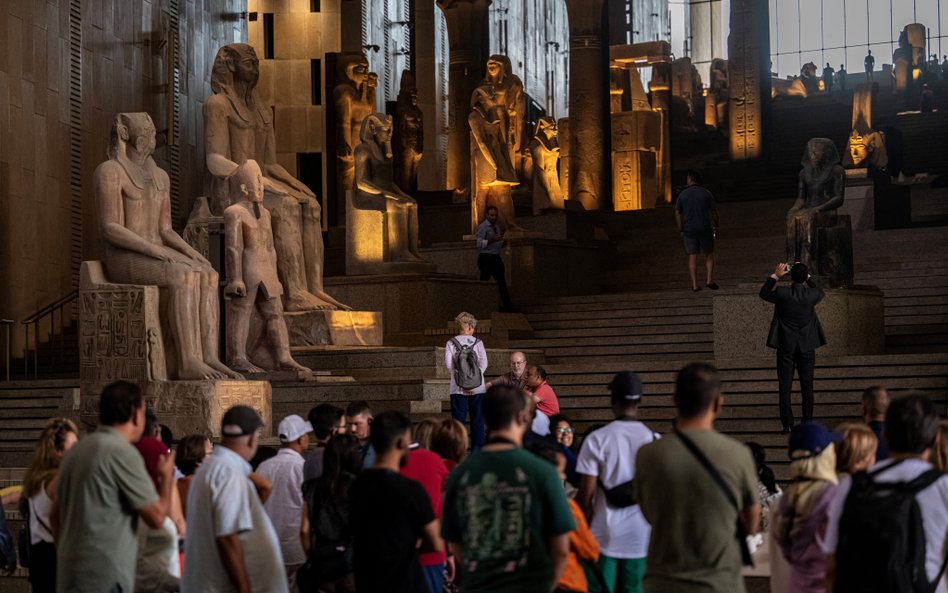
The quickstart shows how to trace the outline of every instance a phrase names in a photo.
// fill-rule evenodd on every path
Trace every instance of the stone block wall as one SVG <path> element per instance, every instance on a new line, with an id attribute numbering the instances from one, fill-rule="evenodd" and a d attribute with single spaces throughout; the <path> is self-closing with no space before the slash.
<path id="1" fill-rule="evenodd" d="M 0 316 L 19 321 L 78 286 L 79 263 L 101 256 L 95 212 L 92 172 L 106 156 L 111 123 L 116 112 L 149 111 L 160 133 L 154 159 L 171 174 L 174 225 L 182 226 L 195 197 L 201 194 L 204 186 L 202 101 L 210 92 L 210 67 L 219 45 L 246 40 L 246 0 L 7 0 L 0 4 L 0 153 Z M 14 354 L 22 348 L 22 332 L 16 331 Z"/>

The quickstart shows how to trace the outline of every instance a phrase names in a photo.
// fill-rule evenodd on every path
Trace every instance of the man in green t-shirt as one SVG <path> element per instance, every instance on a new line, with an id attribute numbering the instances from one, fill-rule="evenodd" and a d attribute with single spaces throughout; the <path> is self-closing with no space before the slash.
<path id="1" fill-rule="evenodd" d="M 143 435 L 145 424 L 145 405 L 137 384 L 120 380 L 105 387 L 100 397 L 100 427 L 69 450 L 61 465 L 56 500 L 51 519 L 57 545 L 57 589 L 58 593 L 117 592 L 130 593 L 134 588 L 138 541 L 136 533 L 139 516 L 150 528 L 162 527 L 170 505 L 173 483 L 174 453 L 161 458 L 158 467 L 160 477 L 159 494 L 147 472 L 142 456 L 132 445 Z"/>
<path id="2" fill-rule="evenodd" d="M 741 574 L 742 558 L 737 532 L 738 520 L 748 535 L 757 532 L 760 514 L 755 465 L 749 447 L 714 431 L 713 424 L 723 405 L 719 375 L 714 367 L 704 363 L 691 363 L 678 373 L 674 400 L 677 410 L 676 432 L 639 449 L 636 459 L 636 494 L 642 511 L 652 528 L 647 558 L 644 585 L 646 593 L 743 593 L 745 589 Z M 734 504 L 685 444 L 688 439 L 720 474 L 733 498 Z"/>
<path id="3" fill-rule="evenodd" d="M 461 593 L 549 593 L 561 577 L 569 551 L 569 533 L 576 528 L 561 482 L 553 466 L 521 448 L 523 435 L 530 425 L 525 395 L 510 386 L 495 386 L 488 391 L 483 401 L 484 416 L 489 438 L 486 446 L 471 455 L 450 474 L 444 496 L 442 535 L 455 557 L 460 575 Z"/>

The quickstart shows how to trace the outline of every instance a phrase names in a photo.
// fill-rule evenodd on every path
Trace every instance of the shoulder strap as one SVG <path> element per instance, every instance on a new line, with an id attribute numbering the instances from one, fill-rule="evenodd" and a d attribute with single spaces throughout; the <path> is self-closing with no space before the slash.
<path id="1" fill-rule="evenodd" d="M 676 429 L 675 433 L 690 452 L 702 466 L 722 492 L 734 508 L 740 512 L 741 508 L 734 494 L 718 471 L 711 463 L 704 454 L 691 439 L 681 432 Z"/>
<path id="2" fill-rule="evenodd" d="M 460 351 L 462 347 L 461 343 L 455 337 L 451 337 L 450 341 L 455 347 L 457 351 Z"/>
<path id="3" fill-rule="evenodd" d="M 684 445 L 706 471 L 725 496 L 730 503 L 738 512 L 736 524 L 736 533 L 742 557 L 742 561 L 745 566 L 755 566 L 747 542 L 747 534 L 740 516 L 741 508 L 736 497 L 719 472 L 692 440 L 679 430 L 675 429 L 675 433 Z"/>

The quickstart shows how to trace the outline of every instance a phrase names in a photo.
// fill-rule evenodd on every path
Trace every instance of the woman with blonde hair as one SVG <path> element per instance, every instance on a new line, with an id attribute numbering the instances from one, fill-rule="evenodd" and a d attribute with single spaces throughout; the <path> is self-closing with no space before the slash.
<path id="1" fill-rule="evenodd" d="M 840 434 L 828 431 L 821 423 L 805 422 L 794 427 L 789 436 L 789 448 L 791 482 L 777 504 L 771 520 L 773 538 L 790 568 L 787 583 L 772 583 L 772 588 L 797 593 L 826 593 L 826 556 L 823 552 L 822 545 L 825 534 L 829 508 L 837 490 L 836 457 L 834 444 L 840 440 Z"/>
<path id="2" fill-rule="evenodd" d="M 860 423 L 844 423 L 837 426 L 837 432 L 842 435 L 842 440 L 836 445 L 837 453 L 837 472 L 841 474 L 850 474 L 867 470 L 875 465 L 878 440 L 872 429 L 867 425 Z"/>
<path id="3" fill-rule="evenodd" d="M 932 461 L 936 468 L 945 473 L 948 473 L 948 420 L 944 420 L 939 423 L 933 454 Z"/>
<path id="4" fill-rule="evenodd" d="M 432 436 L 431 450 L 442 457 L 448 470 L 453 470 L 467 454 L 468 446 L 468 432 L 464 424 L 454 419 L 445 419 L 438 426 Z"/>
<path id="5" fill-rule="evenodd" d="M 59 467 L 64 455 L 78 441 L 78 430 L 74 422 L 63 416 L 49 419 L 42 431 L 33 454 L 31 463 L 25 474 L 21 502 L 21 512 L 28 517 L 28 524 L 30 544 L 29 553 L 29 581 L 34 593 L 56 593 L 56 554 L 55 541 L 51 526 L 50 515 L 55 501 Z"/>
<path id="6" fill-rule="evenodd" d="M 461 312 L 455 319 L 460 333 L 448 341 L 445 347 L 445 362 L 450 378 L 450 397 L 452 417 L 464 425 L 470 413 L 470 431 L 472 438 L 472 448 L 477 449 L 484 445 L 486 437 L 482 408 L 483 397 L 486 392 L 484 374 L 488 366 L 487 354 L 483 342 L 474 336 L 477 320 L 474 316 L 466 312 Z"/>

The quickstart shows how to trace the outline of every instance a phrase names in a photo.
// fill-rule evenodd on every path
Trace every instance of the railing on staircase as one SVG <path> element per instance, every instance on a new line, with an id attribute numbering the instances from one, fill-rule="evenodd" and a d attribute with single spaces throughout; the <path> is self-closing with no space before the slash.
<path id="1" fill-rule="evenodd" d="M 9 383 L 11 376 L 11 327 L 16 323 L 15 320 L 9 319 L 0 319 L 0 323 L 5 327 L 5 380 Z"/>
<path id="2" fill-rule="evenodd" d="M 54 335 L 58 336 L 58 357 L 61 362 L 63 358 L 63 343 L 62 330 L 64 326 L 64 308 L 77 299 L 79 294 L 78 290 L 74 290 L 44 307 L 21 322 L 24 328 L 24 335 L 25 339 L 23 355 L 24 361 L 24 377 L 29 377 L 30 326 L 33 326 L 33 377 L 38 379 L 39 353 L 39 326 L 48 316 L 50 319 L 50 331 L 47 338 L 51 340 Z M 56 326 L 56 316 L 59 312 L 59 327 Z"/>

